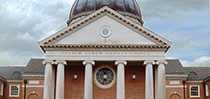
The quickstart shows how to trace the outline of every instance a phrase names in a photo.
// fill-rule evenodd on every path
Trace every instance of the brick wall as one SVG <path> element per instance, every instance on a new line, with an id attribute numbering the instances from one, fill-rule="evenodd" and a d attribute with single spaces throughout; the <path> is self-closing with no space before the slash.
<path id="1" fill-rule="evenodd" d="M 166 82 L 166 99 L 183 99 L 184 97 L 184 87 L 183 89 L 184 86 L 182 80 L 178 79 L 167 79 Z"/>
<path id="2" fill-rule="evenodd" d="M 204 90 L 203 83 L 199 82 L 188 82 L 187 85 L 187 99 L 204 99 Z M 199 89 L 200 92 L 200 96 L 198 97 L 191 97 L 190 94 L 190 86 L 199 86 L 200 91 Z"/>
<path id="3" fill-rule="evenodd" d="M 24 92 L 24 88 L 26 87 L 26 91 L 25 95 L 26 99 L 43 99 L 43 94 L 44 84 L 44 80 L 42 79 L 27 79 L 27 83 L 26 86 L 24 84 L 22 90 Z M 24 96 L 24 95 L 23 93 L 23 98 Z"/>
<path id="4" fill-rule="evenodd" d="M 206 85 L 208 86 L 208 92 L 209 90 L 208 94 L 209 92 L 209 96 L 206 96 L 206 99 L 210 99 L 210 79 L 206 81 Z"/>
<path id="5" fill-rule="evenodd" d="M 22 93 L 23 95 L 22 86 L 22 82 L 20 81 L 14 81 L 10 82 L 7 82 L 5 88 L 4 92 L 5 90 L 5 94 L 3 95 L 5 95 L 5 99 L 22 99 Z M 11 97 L 10 94 L 10 85 L 18 85 L 19 87 L 19 96 L 17 97 Z"/>

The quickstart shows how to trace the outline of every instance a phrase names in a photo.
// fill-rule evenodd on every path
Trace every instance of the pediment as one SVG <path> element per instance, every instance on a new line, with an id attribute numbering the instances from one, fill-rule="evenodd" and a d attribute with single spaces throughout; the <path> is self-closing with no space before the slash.
<path id="1" fill-rule="evenodd" d="M 56 44 L 66 44 L 64 45 L 75 44 L 83 45 L 92 44 L 97 44 L 106 45 L 104 44 L 119 45 L 131 44 L 140 45 L 155 45 L 156 43 L 148 38 L 135 31 L 116 21 L 108 16 L 104 16 L 98 19 L 86 26 L 81 28 L 78 30 L 55 42 L 53 43 Z M 103 29 L 108 30 L 109 33 L 108 37 L 102 33 Z"/>
<path id="2" fill-rule="evenodd" d="M 121 15 L 115 11 L 107 7 L 104 7 L 99 10 L 88 16 L 74 23 L 60 31 L 48 37 L 40 42 L 40 46 L 42 47 L 48 45 L 100 45 L 157 45 L 161 46 L 161 45 L 170 47 L 171 43 L 170 41 L 159 35 L 149 30 L 137 23 Z M 103 37 L 100 32 L 103 27 L 107 27 L 111 30 L 111 35 L 108 37 Z"/>

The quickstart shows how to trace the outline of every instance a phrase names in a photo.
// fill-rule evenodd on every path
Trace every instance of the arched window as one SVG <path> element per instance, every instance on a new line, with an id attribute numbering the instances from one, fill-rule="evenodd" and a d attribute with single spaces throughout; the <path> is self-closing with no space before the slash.
<path id="1" fill-rule="evenodd" d="M 20 72 L 19 71 L 15 71 L 14 73 L 13 71 L 12 78 L 15 79 L 22 79 L 22 76 Z"/>
<path id="2" fill-rule="evenodd" d="M 187 79 L 188 81 L 192 80 L 196 80 L 198 77 L 197 73 L 196 73 L 192 71 L 188 74 Z"/>

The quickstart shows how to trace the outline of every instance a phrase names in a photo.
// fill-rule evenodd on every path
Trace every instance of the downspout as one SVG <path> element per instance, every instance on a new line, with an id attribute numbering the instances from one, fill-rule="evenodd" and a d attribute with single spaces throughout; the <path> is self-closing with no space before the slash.
<path id="1" fill-rule="evenodd" d="M 184 95 L 183 99 L 187 98 L 186 97 L 186 93 L 184 92 L 186 91 L 185 88 L 186 82 L 187 81 L 183 80 L 183 95 Z"/>
<path id="2" fill-rule="evenodd" d="M 26 99 L 26 88 L 27 80 L 24 80 L 24 99 Z"/>

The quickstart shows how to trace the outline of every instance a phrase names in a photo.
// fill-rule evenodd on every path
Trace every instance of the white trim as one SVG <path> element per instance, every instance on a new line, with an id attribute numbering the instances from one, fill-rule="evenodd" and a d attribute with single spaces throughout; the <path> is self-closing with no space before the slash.
<path id="1" fill-rule="evenodd" d="M 200 85 L 190 85 L 190 97 L 200 97 Z M 196 96 L 192 96 L 191 93 L 191 88 L 194 87 L 198 87 L 198 95 Z"/>
<path id="2" fill-rule="evenodd" d="M 22 75 L 23 77 L 27 76 L 32 77 L 44 77 L 44 75 Z"/>
<path id="3" fill-rule="evenodd" d="M 209 96 L 209 86 L 207 85 L 205 85 L 206 92 L 206 96 Z"/>
<path id="4" fill-rule="evenodd" d="M 26 84 L 26 88 L 41 88 L 45 86 L 43 85 L 27 85 Z M 23 89 L 25 86 L 23 85 L 22 85 Z"/>
<path id="5" fill-rule="evenodd" d="M 179 85 L 181 86 L 166 86 L 166 88 L 183 88 L 183 86 Z M 184 87 L 187 88 L 187 86 Z"/>
<path id="6" fill-rule="evenodd" d="M 40 83 L 40 81 L 38 80 L 28 80 L 28 84 L 31 85 L 39 85 Z"/>
<path id="7" fill-rule="evenodd" d="M 0 96 L 3 96 L 4 88 L 4 84 L 2 84 L 0 85 L 1 87 L 0 92 Z"/>
<path id="8" fill-rule="evenodd" d="M 181 81 L 179 80 L 170 80 L 169 83 L 171 85 L 180 85 L 181 83 Z"/>
<path id="9" fill-rule="evenodd" d="M 166 75 L 167 78 L 171 78 L 170 77 L 174 78 L 178 77 L 177 78 L 181 77 L 182 78 L 186 78 L 188 76 L 186 75 Z"/>
<path id="10" fill-rule="evenodd" d="M 11 84 L 9 88 L 9 97 L 19 97 L 20 93 L 20 85 L 16 84 Z M 11 95 L 11 90 L 12 92 L 11 88 L 12 86 L 16 86 L 18 89 L 18 95 Z"/>
<path id="11" fill-rule="evenodd" d="M 186 81 L 189 83 L 202 83 L 204 81 Z"/>

